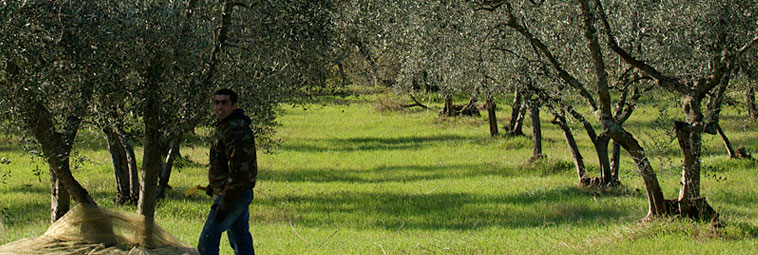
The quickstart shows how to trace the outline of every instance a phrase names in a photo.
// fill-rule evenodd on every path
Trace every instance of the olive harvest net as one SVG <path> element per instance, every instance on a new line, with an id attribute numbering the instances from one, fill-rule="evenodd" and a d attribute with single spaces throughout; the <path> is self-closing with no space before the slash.
<path id="1" fill-rule="evenodd" d="M 83 254 L 102 255 L 109 254 L 141 255 L 188 254 L 186 255 L 198 254 L 197 250 L 178 239 L 155 224 L 151 229 L 152 237 L 150 244 L 141 243 L 146 233 L 146 225 L 143 217 L 135 214 L 110 211 L 94 207 L 77 205 L 61 218 L 51 225 L 43 235 L 37 238 L 26 238 L 0 246 L 0 255 L 42 254 L 63 255 Z"/>

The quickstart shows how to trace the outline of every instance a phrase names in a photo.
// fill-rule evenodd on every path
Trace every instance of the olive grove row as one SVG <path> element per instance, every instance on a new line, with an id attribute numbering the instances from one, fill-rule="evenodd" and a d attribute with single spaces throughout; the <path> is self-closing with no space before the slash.
<path id="1" fill-rule="evenodd" d="M 618 166 L 621 148 L 632 157 L 645 183 L 649 204 L 648 218 L 674 214 L 707 219 L 718 217 L 700 194 L 700 153 L 703 133 L 723 135 L 732 157 L 748 156 L 731 148 L 718 123 L 724 101 L 742 101 L 752 119 L 758 117 L 755 100 L 758 33 L 758 7 L 750 0 L 718 1 L 636 0 L 507 1 L 503 0 L 339 1 L 210 1 L 196 0 L 148 1 L 0 1 L 0 114 L 4 131 L 32 138 L 51 168 L 53 221 L 67 212 L 71 199 L 81 204 L 97 204 L 71 173 L 71 151 L 78 131 L 86 124 L 103 130 L 112 156 L 119 202 L 137 201 L 138 211 L 152 224 L 157 199 L 164 194 L 183 134 L 211 123 L 210 93 L 223 86 L 237 89 L 245 99 L 242 106 L 254 117 L 257 139 L 271 138 L 281 104 L 306 102 L 315 95 L 352 84 L 383 85 L 410 95 L 417 105 L 424 106 L 413 97 L 423 93 L 437 93 L 446 100 L 442 116 L 456 116 L 479 100 L 486 101 L 492 136 L 499 134 L 493 98 L 513 95 L 513 115 L 505 130 L 511 135 L 521 134 L 521 123 L 528 112 L 532 119 L 539 119 L 540 110 L 550 113 L 563 132 L 581 183 L 598 188 L 619 185 Z M 624 125 L 643 95 L 653 93 L 673 95 L 682 109 L 680 121 L 672 122 L 682 153 L 682 184 L 679 198 L 665 200 L 644 146 Z M 589 178 L 569 122 L 579 123 L 593 143 L 600 165 L 600 177 Z M 535 158 L 541 157 L 538 122 L 534 122 Z M 454 97 L 470 97 L 469 105 L 457 109 L 452 102 Z M 135 141 L 143 145 L 142 166 L 136 166 Z M 576 109 L 577 103 L 593 112 L 589 115 Z"/>

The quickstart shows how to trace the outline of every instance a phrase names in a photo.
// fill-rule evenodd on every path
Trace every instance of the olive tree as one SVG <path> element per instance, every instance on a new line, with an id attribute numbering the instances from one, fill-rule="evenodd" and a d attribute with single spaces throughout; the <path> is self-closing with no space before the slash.
<path id="1" fill-rule="evenodd" d="M 593 97 L 591 92 L 600 86 L 592 82 L 594 71 L 587 65 L 593 62 L 589 52 L 575 49 L 587 48 L 583 35 L 581 16 L 571 2 L 523 2 L 517 5 L 499 1 L 492 2 L 482 1 L 478 8 L 492 11 L 492 18 L 487 22 L 493 22 L 493 46 L 503 56 L 497 56 L 503 60 L 493 62 L 492 75 L 506 80 L 510 79 L 521 85 L 518 91 L 523 94 L 538 98 L 555 117 L 554 122 L 563 130 L 574 159 L 581 183 L 602 187 L 619 185 L 618 167 L 611 167 L 608 149 L 610 137 L 598 131 L 585 115 L 571 106 L 584 101 L 591 109 L 598 109 L 598 99 Z M 609 94 L 608 104 L 611 105 L 610 93 L 618 100 L 613 105 L 613 111 L 608 107 L 609 115 L 617 124 L 622 125 L 632 113 L 636 103 L 643 91 L 650 87 L 644 84 L 645 77 L 616 65 L 604 64 L 605 68 L 611 73 L 605 77 L 617 77 L 603 89 Z M 590 178 L 585 176 L 581 157 L 572 141 L 573 137 L 567 122 L 569 116 L 576 120 L 586 131 L 595 149 L 600 169 L 600 178 Z"/>
<path id="2" fill-rule="evenodd" d="M 752 1 L 698 2 L 663 1 L 651 6 L 641 2 L 631 4 L 610 1 L 607 8 L 611 10 L 648 6 L 635 18 L 618 18 L 607 14 L 600 0 L 594 0 L 594 8 L 599 15 L 599 19 L 605 32 L 608 47 L 625 62 L 656 80 L 658 85 L 679 95 L 685 116 L 684 121 L 676 121 L 674 125 L 683 160 L 683 167 L 680 193 L 675 205 L 669 210 L 692 217 L 711 217 L 712 211 L 700 193 L 701 146 L 703 133 L 716 134 L 717 130 L 723 94 L 729 84 L 737 62 L 745 53 L 758 42 L 758 18 L 755 17 L 758 9 Z M 630 37 L 641 35 L 649 38 L 642 47 L 643 51 L 633 55 L 621 46 Z M 641 27 L 639 34 L 627 34 L 629 25 Z M 712 97 L 708 105 L 702 101 Z"/>
<path id="3" fill-rule="evenodd" d="M 279 103 L 291 101 L 308 92 L 308 88 L 323 87 L 332 61 L 329 51 L 330 35 L 330 3 L 309 1 L 291 2 L 277 1 L 248 3 L 232 1 L 215 2 L 197 1 L 148 1 L 135 3 L 116 15 L 121 22 L 108 29 L 119 33 L 120 50 L 124 52 L 118 79 L 108 86 L 103 86 L 101 93 L 126 102 L 125 106 L 142 120 L 144 149 L 138 211 L 146 220 L 146 228 L 150 229 L 155 214 L 159 176 L 163 170 L 162 184 L 168 184 L 166 167 L 170 162 L 170 146 L 185 133 L 200 125 L 210 125 L 211 94 L 219 87 L 229 87 L 238 91 L 242 99 L 240 106 L 253 117 L 254 130 L 257 140 L 265 139 L 273 131 Z M 149 244 L 151 236 L 146 236 L 144 242 Z M 118 97 L 126 91 L 126 97 Z"/>
<path id="4" fill-rule="evenodd" d="M 399 62 L 392 53 L 395 48 L 400 46 L 393 39 L 391 31 L 405 24 L 407 15 L 414 12 L 416 6 L 413 2 L 393 0 L 389 1 L 367 1 L 351 0 L 349 1 L 337 1 L 333 18 L 334 29 L 336 34 L 334 46 L 338 53 L 335 60 L 339 70 L 341 82 L 345 84 L 359 84 L 371 86 L 390 84 L 396 79 Z"/>
<path id="5" fill-rule="evenodd" d="M 713 111 L 707 122 L 700 112 L 702 99 L 710 95 L 717 97 L 724 92 L 714 91 L 720 84 L 727 84 L 735 60 L 757 40 L 747 36 L 726 37 L 724 23 L 755 24 L 746 17 L 755 16 L 748 13 L 737 14 L 729 10 L 750 9 L 742 3 L 680 3 L 673 1 L 659 2 L 660 6 L 646 9 L 647 5 L 640 1 L 632 5 L 619 2 L 612 9 L 613 16 L 606 15 L 600 0 L 582 1 L 567 3 L 539 2 L 544 5 L 565 5 L 565 10 L 573 10 L 574 14 L 559 16 L 569 21 L 553 20 L 559 24 L 577 27 L 582 42 L 586 43 L 586 65 L 567 64 L 555 55 L 553 50 L 515 14 L 523 13 L 524 8 L 506 1 L 481 1 L 484 8 L 490 10 L 504 10 L 508 19 L 507 26 L 518 32 L 548 60 L 560 79 L 567 85 L 577 90 L 596 115 L 604 136 L 610 137 L 630 154 L 640 170 L 648 192 L 649 208 L 649 217 L 667 214 L 680 214 L 697 218 L 715 217 L 713 211 L 699 195 L 699 166 L 700 136 L 704 130 L 717 127 L 706 123 L 717 123 L 718 111 Z M 624 122 L 611 111 L 609 77 L 612 70 L 610 58 L 618 59 L 641 74 L 642 78 L 655 80 L 659 86 L 680 93 L 687 117 L 687 122 L 677 122 L 675 126 L 683 153 L 684 165 L 682 188 L 679 199 L 664 201 L 657 179 L 644 150 L 633 136 L 620 125 Z M 679 17 L 692 17 L 678 20 L 686 24 L 671 25 L 666 14 Z M 673 75 L 668 75 L 657 70 L 654 66 L 677 67 L 669 70 Z M 627 25 L 615 30 L 610 26 L 611 21 Z M 640 33 L 645 34 L 658 40 L 640 40 Z M 579 80 L 584 79 L 576 74 L 589 74 L 590 82 Z M 607 47 L 602 47 L 598 29 L 604 37 Z M 615 32 L 625 36 L 621 44 L 615 36 Z M 753 32 L 754 28 L 738 30 L 732 27 L 732 31 Z M 627 51 L 619 45 L 637 45 Z M 631 54 L 647 57 L 648 61 L 642 61 Z M 696 29 L 699 24 L 710 29 Z M 672 38 L 680 40 L 672 44 Z M 586 73 L 580 69 L 592 70 Z M 640 17 L 635 13 L 644 13 Z M 741 22 L 724 22 L 730 20 Z"/>
<path id="6" fill-rule="evenodd" d="M 465 96 L 471 98 L 469 106 L 473 106 L 474 101 L 488 92 L 481 74 L 477 70 L 480 56 L 477 37 L 481 37 L 481 26 L 487 23 L 477 22 L 470 2 L 462 1 L 345 1 L 340 9 L 341 14 L 337 26 L 340 36 L 340 47 L 349 72 L 369 77 L 362 79 L 358 77 L 355 81 L 360 82 L 368 80 L 370 84 L 376 84 L 375 79 L 392 88 L 399 93 L 409 93 L 416 103 L 408 106 L 423 106 L 413 95 L 419 93 L 439 92 L 440 96 L 448 99 L 442 115 L 454 115 L 461 111 L 448 111 L 452 103 L 452 96 Z"/>
<path id="7" fill-rule="evenodd" d="M 551 71 L 566 87 L 570 87 L 595 114 L 602 130 L 594 142 L 602 166 L 607 166 L 607 149 L 609 138 L 628 138 L 622 144 L 633 156 L 641 150 L 637 140 L 621 126 L 621 120 L 613 115 L 610 93 L 608 66 L 598 43 L 592 19 L 583 18 L 587 9 L 585 3 L 575 7 L 575 2 L 568 3 L 543 1 L 535 8 L 544 7 L 546 13 L 541 13 L 541 8 L 531 11 L 533 2 L 516 5 L 506 1 L 480 1 L 482 8 L 504 16 L 504 25 L 520 35 L 524 42 L 531 46 L 550 67 Z M 646 157 L 634 157 L 647 187 L 650 205 L 649 216 L 660 215 L 658 205 L 663 203 L 659 184 Z M 570 50 L 561 52 L 554 50 L 560 45 L 572 49 L 588 49 L 589 51 Z M 534 26 L 533 23 L 540 21 L 541 17 L 551 17 L 543 20 L 550 25 Z M 594 137 L 594 129 L 585 124 L 588 133 Z M 556 39 L 549 41 L 541 38 Z M 576 47 L 583 43 L 585 47 Z"/>
<path id="8" fill-rule="evenodd" d="M 191 0 L 187 1 L 147 1 L 99 3 L 89 2 L 2 2 L 3 21 L 0 82 L 10 88 L 1 102 L 10 110 L 2 115 L 13 116 L 12 120 L 29 128 L 40 143 L 53 172 L 80 203 L 96 204 L 72 176 L 68 167 L 68 156 L 77 130 L 85 117 L 90 116 L 106 129 L 122 127 L 129 119 L 140 123 L 144 148 L 138 212 L 145 216 L 149 234 L 155 211 L 159 175 L 170 143 L 188 131 L 211 122 L 210 104 L 211 92 L 223 86 L 238 90 L 243 98 L 242 105 L 254 119 L 256 138 L 265 140 L 272 133 L 280 103 L 296 101 L 316 88 L 324 88 L 334 62 L 331 31 L 332 3 L 328 1 L 215 2 Z M 149 235 L 144 242 L 149 244 Z"/>
<path id="9" fill-rule="evenodd" d="M 478 21 L 482 16 L 475 15 L 474 10 L 468 1 L 416 1 L 418 11 L 409 15 L 407 25 L 401 33 L 395 33 L 396 40 L 407 47 L 402 48 L 403 59 L 397 87 L 406 91 L 412 89 L 414 80 L 422 77 L 423 83 L 432 83 L 440 88 L 440 96 L 446 100 L 441 116 L 453 116 L 461 113 L 478 114 L 475 104 L 480 97 L 488 98 L 484 94 L 490 92 L 484 85 L 495 86 L 491 83 L 485 83 L 482 73 L 478 71 L 481 54 L 479 42 L 487 23 Z M 464 96 L 469 98 L 469 103 L 460 109 L 452 109 L 452 96 Z"/>
<path id="10" fill-rule="evenodd" d="M 4 1 L 0 3 L 2 15 L 0 34 L 0 63 L 3 67 L 0 76 L 5 98 L 0 101 L 3 105 L 4 116 L 9 116 L 11 122 L 18 126 L 21 134 L 30 134 L 38 143 L 49 166 L 51 175 L 52 209 L 51 219 L 55 221 L 69 210 L 69 193 L 77 203 L 96 205 L 89 193 L 73 176 L 70 164 L 70 156 L 76 135 L 88 111 L 94 88 L 109 77 L 106 71 L 113 67 L 115 61 L 107 55 L 107 42 L 114 39 L 100 28 L 113 21 L 108 19 L 109 11 L 105 4 L 97 2 L 84 2 L 80 3 L 39 1 Z"/>

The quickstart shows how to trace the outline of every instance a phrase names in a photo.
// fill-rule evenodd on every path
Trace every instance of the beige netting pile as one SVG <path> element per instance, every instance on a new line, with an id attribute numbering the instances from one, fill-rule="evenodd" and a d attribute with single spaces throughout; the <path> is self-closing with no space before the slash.
<path id="1" fill-rule="evenodd" d="M 186 254 L 198 254 L 197 249 L 190 247 L 155 224 L 152 231 L 153 237 L 150 245 L 145 245 L 140 242 L 146 231 L 143 217 L 133 214 L 109 211 L 92 207 L 76 206 L 63 217 L 51 225 L 43 235 L 37 238 L 20 240 L 0 246 L 0 254 L 4 255 L 9 254 L 51 254 L 55 255 L 74 254 L 91 254 L 95 255 L 116 254 L 141 255 Z"/>

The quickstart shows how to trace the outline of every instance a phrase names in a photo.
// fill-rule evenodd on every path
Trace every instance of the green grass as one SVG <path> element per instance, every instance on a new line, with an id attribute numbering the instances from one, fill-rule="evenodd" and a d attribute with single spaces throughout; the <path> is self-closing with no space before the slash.
<path id="1" fill-rule="evenodd" d="M 754 161 L 727 159 L 719 139 L 705 136 L 702 193 L 720 214 L 726 226 L 716 235 L 704 223 L 683 219 L 666 219 L 645 223 L 639 221 L 647 212 L 643 185 L 627 156 L 622 163 L 623 188 L 603 193 L 579 187 L 562 135 L 543 112 L 544 151 L 549 158 L 530 166 L 523 162 L 532 154 L 529 137 L 490 137 L 485 117 L 438 120 L 436 110 L 380 111 L 373 105 L 377 95 L 356 99 L 351 97 L 323 105 L 305 107 L 286 107 L 277 136 L 283 143 L 273 154 L 259 153 L 259 180 L 251 210 L 251 229 L 258 254 L 586 254 L 642 254 L 659 253 L 682 254 L 753 254 L 758 252 L 758 199 L 756 165 Z M 2 138 L 0 156 L 10 159 L 12 163 L 0 165 L 0 173 L 11 172 L 0 187 L 0 207 L 3 213 L 0 228 L 0 244 L 41 235 L 49 224 L 49 179 L 45 163 L 22 154 L 12 138 Z M 195 185 L 206 183 L 207 146 L 184 147 L 182 153 L 193 161 L 173 173 L 171 183 L 174 188 L 157 207 L 157 222 L 186 243 L 195 245 L 211 202 L 209 197 L 198 195 L 183 197 L 183 191 Z M 100 134 L 84 131 L 77 151 L 87 159 L 74 174 L 103 207 L 134 212 L 134 206 L 119 207 L 113 204 L 114 187 L 110 161 Z M 679 160 L 675 143 L 668 143 L 653 160 L 665 195 L 670 198 L 678 194 Z M 757 150 L 758 131 L 745 126 L 732 111 L 726 111 L 723 125 L 735 145 Z M 649 127 L 656 111 L 642 107 L 630 122 L 629 129 L 658 134 L 666 131 Z M 584 132 L 576 128 L 575 133 L 592 175 L 597 175 L 594 155 Z M 232 254 L 226 240 L 222 239 L 222 254 Z M 509 109 L 502 109 L 498 116 L 505 117 Z M 38 178 L 31 169 L 42 169 Z"/>

